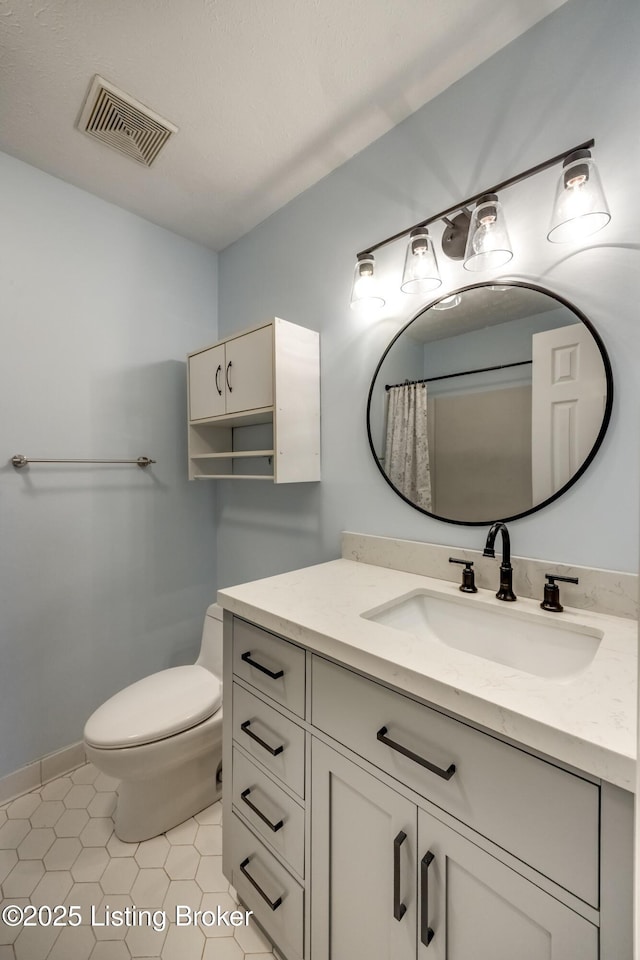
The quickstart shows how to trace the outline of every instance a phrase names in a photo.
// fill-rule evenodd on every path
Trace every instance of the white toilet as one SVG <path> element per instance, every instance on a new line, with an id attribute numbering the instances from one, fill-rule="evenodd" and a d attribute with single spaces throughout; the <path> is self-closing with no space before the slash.
<path id="1" fill-rule="evenodd" d="M 114 815 L 116 836 L 127 842 L 142 841 L 165 832 L 216 801 L 221 795 L 222 719 L 222 609 L 215 603 L 207 609 L 197 664 L 172 668 L 148 676 L 117 693 L 94 712 L 85 725 L 84 739 L 87 758 L 102 772 L 121 781 Z"/>

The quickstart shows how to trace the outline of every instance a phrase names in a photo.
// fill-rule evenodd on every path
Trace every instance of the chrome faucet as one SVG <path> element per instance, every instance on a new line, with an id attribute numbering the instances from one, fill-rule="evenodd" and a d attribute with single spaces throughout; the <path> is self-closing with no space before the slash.
<path id="1" fill-rule="evenodd" d="M 512 587 L 512 579 L 513 571 L 510 560 L 510 537 L 505 523 L 497 521 L 493 524 L 488 533 L 482 556 L 495 558 L 495 551 L 494 547 L 496 536 L 500 530 L 502 537 L 502 560 L 500 568 L 500 586 L 496 595 L 497 599 L 505 601 L 513 601 L 517 599 Z"/>

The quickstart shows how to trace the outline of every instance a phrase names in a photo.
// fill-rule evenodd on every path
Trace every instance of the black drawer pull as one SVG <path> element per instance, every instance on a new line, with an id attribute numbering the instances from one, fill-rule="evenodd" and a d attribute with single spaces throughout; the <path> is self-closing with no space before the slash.
<path id="1" fill-rule="evenodd" d="M 227 387 L 230 393 L 232 392 L 232 386 L 231 386 L 229 373 L 232 366 L 232 362 L 230 361 L 227 363 L 225 375 Z"/>
<path id="2" fill-rule="evenodd" d="M 215 375 L 215 385 L 219 396 L 222 396 L 222 391 L 219 384 L 219 379 L 218 379 L 222 369 L 219 363 Z"/>
<path id="3" fill-rule="evenodd" d="M 428 947 L 434 936 L 434 930 L 429 926 L 428 911 L 428 874 L 429 866 L 435 858 L 432 852 L 428 851 L 421 861 L 421 912 L 420 929 L 421 941 L 424 946 Z"/>
<path id="4" fill-rule="evenodd" d="M 279 896 L 275 901 L 271 901 L 267 894 L 262 889 L 253 877 L 249 873 L 246 868 L 252 858 L 248 857 L 240 863 L 240 869 L 243 874 L 249 881 L 268 905 L 273 912 L 282 904 L 282 896 Z"/>
<path id="5" fill-rule="evenodd" d="M 241 794 L 241 798 L 246 805 L 274 832 L 276 832 L 282 828 L 284 824 L 283 818 L 281 819 L 274 824 L 247 798 L 251 792 L 251 788 L 246 788 Z"/>
<path id="6" fill-rule="evenodd" d="M 406 832 L 400 831 L 394 840 L 394 873 L 393 886 L 394 892 L 393 896 L 394 900 L 393 915 L 395 920 L 401 921 L 406 911 L 406 906 L 401 901 L 400 878 L 400 850 L 401 846 L 406 839 Z"/>
<path id="7" fill-rule="evenodd" d="M 402 745 L 386 737 L 388 729 L 385 725 L 376 734 L 377 740 L 381 742 L 429 770 L 429 771 L 446 780 L 450 780 L 456 770 L 455 764 L 451 764 L 446 770 L 438 767 L 410 750 Z"/>
<path id="8" fill-rule="evenodd" d="M 251 658 L 251 651 L 246 651 L 241 656 L 241 660 L 253 667 L 264 673 L 273 679 L 278 679 L 284 676 L 284 672 L 282 669 L 276 672 L 271 671 L 266 667 Z"/>
<path id="9" fill-rule="evenodd" d="M 248 720 L 241 723 L 241 730 L 266 750 L 274 757 L 282 753 L 284 749 L 284 745 L 280 745 L 275 748 L 272 747 L 253 732 L 249 728 L 252 721 Z"/>

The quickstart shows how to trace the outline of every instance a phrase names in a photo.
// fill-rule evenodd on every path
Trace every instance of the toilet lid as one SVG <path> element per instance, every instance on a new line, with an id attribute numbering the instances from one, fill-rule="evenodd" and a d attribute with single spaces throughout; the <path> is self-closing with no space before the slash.
<path id="1" fill-rule="evenodd" d="M 150 743 L 161 740 L 193 727 L 214 714 L 222 704 L 222 687 L 218 678 L 199 664 L 167 669 L 148 676 L 117 693 L 96 710 L 87 722 L 84 733 L 85 739 L 91 745 L 103 748 L 116 748 Z"/>

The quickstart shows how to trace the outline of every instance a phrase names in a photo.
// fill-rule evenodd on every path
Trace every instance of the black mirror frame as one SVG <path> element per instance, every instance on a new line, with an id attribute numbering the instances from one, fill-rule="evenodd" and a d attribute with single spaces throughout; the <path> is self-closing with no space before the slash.
<path id="1" fill-rule="evenodd" d="M 589 319 L 572 303 L 562 296 L 542 286 L 521 281 L 497 280 L 466 285 L 448 293 L 424 305 L 396 334 L 388 345 L 378 363 L 373 375 L 368 395 L 366 416 L 368 441 L 375 464 L 387 483 L 396 494 L 414 509 L 441 522 L 465 526 L 486 526 L 496 521 L 509 522 L 532 514 L 542 509 L 561 497 L 581 477 L 593 460 L 602 443 L 610 422 L 613 403 L 613 380 L 611 363 L 602 339 Z M 602 423 L 595 441 L 588 455 L 571 479 L 551 496 L 525 511 L 511 515 L 495 517 L 491 520 L 473 521 L 457 520 L 440 516 L 417 505 L 403 494 L 389 479 L 377 457 L 371 432 L 371 405 L 376 379 L 384 361 L 395 343 L 411 324 L 427 310 L 443 299 L 471 290 L 491 286 L 514 286 L 536 291 L 550 297 L 574 313 L 586 326 L 596 342 L 602 358 L 605 372 L 607 393 Z"/>

